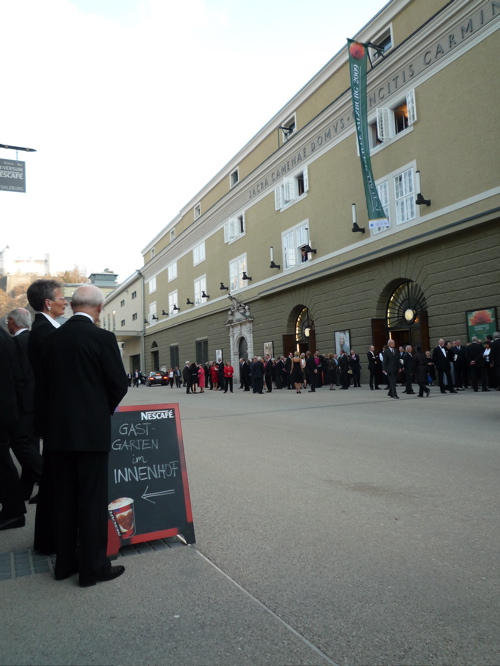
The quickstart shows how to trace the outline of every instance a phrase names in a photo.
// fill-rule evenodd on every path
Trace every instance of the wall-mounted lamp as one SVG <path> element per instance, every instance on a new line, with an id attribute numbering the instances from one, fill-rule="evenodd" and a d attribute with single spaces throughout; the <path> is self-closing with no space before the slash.
<path id="1" fill-rule="evenodd" d="M 285 137 L 286 138 L 293 132 L 294 128 L 294 126 L 293 125 L 288 127 L 284 126 L 279 126 L 279 130 L 280 128 L 282 130 Z"/>
<path id="2" fill-rule="evenodd" d="M 364 234 L 365 232 L 365 228 L 363 228 L 359 227 L 357 223 L 356 209 L 356 205 L 354 202 L 352 205 L 352 232 L 360 232 Z"/>
<path id="3" fill-rule="evenodd" d="M 301 249 L 305 251 L 307 253 L 315 254 L 317 253 L 317 249 L 314 249 L 308 244 L 304 246 L 303 245 Z"/>
<path id="4" fill-rule="evenodd" d="M 175 303 L 172 309 L 175 311 L 180 311 L 180 309 Z"/>
<path id="5" fill-rule="evenodd" d="M 193 305 L 194 303 L 188 298 L 187 297 L 186 305 Z"/>
<path id="6" fill-rule="evenodd" d="M 154 314 L 152 316 L 153 321 L 154 320 L 158 320 L 157 316 Z"/>
<path id="7" fill-rule="evenodd" d="M 242 274 L 242 279 L 246 281 L 250 281 L 253 279 L 250 277 L 246 275 L 248 274 L 244 271 Z"/>
<path id="8" fill-rule="evenodd" d="M 149 325 L 149 321 L 146 319 L 144 319 L 144 324 L 145 324 Z"/>
<path id="9" fill-rule="evenodd" d="M 273 248 L 274 247 L 270 246 L 270 268 L 273 269 L 275 268 L 280 269 L 280 265 L 275 264 L 274 259 L 274 255 Z"/>
<path id="10" fill-rule="evenodd" d="M 208 298 L 206 299 L 210 298 L 210 296 L 206 294 L 206 293 L 203 289 L 201 297 L 204 298 Z"/>
<path id="11" fill-rule="evenodd" d="M 162 308 L 162 315 L 165 316 L 169 316 L 169 313 L 165 312 L 164 308 L 163 310 Z"/>
<path id="12" fill-rule="evenodd" d="M 224 286 L 223 282 L 221 282 L 220 285 L 220 290 L 227 290 L 228 292 L 229 288 L 229 287 Z"/>
<path id="13" fill-rule="evenodd" d="M 423 205 L 430 206 L 431 202 L 430 198 L 428 200 L 424 198 L 421 192 L 420 172 L 418 169 L 416 172 L 416 186 L 417 196 L 415 201 L 416 205 Z"/>

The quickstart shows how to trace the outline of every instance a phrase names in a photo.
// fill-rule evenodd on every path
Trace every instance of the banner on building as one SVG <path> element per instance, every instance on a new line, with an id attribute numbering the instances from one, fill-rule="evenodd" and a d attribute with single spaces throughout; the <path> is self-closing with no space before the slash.
<path id="1" fill-rule="evenodd" d="M 0 159 L 0 190 L 26 193 L 25 162 L 12 160 Z"/>
<path id="2" fill-rule="evenodd" d="M 369 223 L 369 228 L 387 228 L 389 224 L 377 191 L 371 165 L 369 137 L 367 117 L 367 102 L 366 87 L 367 65 L 367 45 L 348 39 L 348 49 L 353 109 L 364 187 Z"/>

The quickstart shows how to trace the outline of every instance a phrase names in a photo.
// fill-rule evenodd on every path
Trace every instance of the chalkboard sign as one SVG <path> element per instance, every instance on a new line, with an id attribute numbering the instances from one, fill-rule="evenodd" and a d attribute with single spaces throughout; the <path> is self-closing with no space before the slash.
<path id="1" fill-rule="evenodd" d="M 121 546 L 179 535 L 188 543 L 194 543 L 195 539 L 178 404 L 118 407 L 112 418 L 112 439 L 109 459 L 108 538 L 108 557 L 116 556 Z"/>

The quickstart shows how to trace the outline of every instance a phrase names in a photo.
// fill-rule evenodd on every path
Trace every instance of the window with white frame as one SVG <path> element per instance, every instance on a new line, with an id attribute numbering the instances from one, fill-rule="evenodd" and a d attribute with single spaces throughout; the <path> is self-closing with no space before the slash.
<path id="1" fill-rule="evenodd" d="M 200 243 L 200 244 L 193 248 L 193 265 L 199 264 L 200 263 L 205 260 L 205 242 Z"/>
<path id="2" fill-rule="evenodd" d="M 239 169 L 237 168 L 231 172 L 230 175 L 230 186 L 231 188 L 235 186 L 239 181 Z"/>
<path id="3" fill-rule="evenodd" d="M 410 168 L 399 174 L 394 179 L 394 188 L 396 215 L 396 224 L 402 224 L 416 218 L 415 190 L 414 185 L 414 169 Z"/>
<path id="4" fill-rule="evenodd" d="M 174 262 L 168 266 L 167 271 L 168 277 L 168 281 L 172 281 L 177 278 L 177 263 L 176 261 Z"/>
<path id="5" fill-rule="evenodd" d="M 137 297 L 137 292 L 135 291 L 133 292 L 132 293 L 131 298 L 134 299 Z"/>
<path id="6" fill-rule="evenodd" d="M 135 321 L 137 320 L 137 313 L 134 313 L 132 316 L 132 320 Z"/>
<path id="7" fill-rule="evenodd" d="M 157 318 L 157 314 L 156 303 L 155 301 L 149 304 L 149 323 L 151 324 L 155 322 Z"/>
<path id="8" fill-rule="evenodd" d="M 224 225 L 224 242 L 229 243 L 245 234 L 245 220 L 244 213 L 241 214 L 227 220 Z"/>
<path id="9" fill-rule="evenodd" d="M 149 290 L 149 294 L 154 293 L 156 290 L 156 277 L 153 277 L 148 283 Z"/>
<path id="10" fill-rule="evenodd" d="M 410 128 L 416 122 L 417 118 L 414 90 L 411 90 L 406 96 L 405 100 L 400 100 L 394 107 L 378 107 L 376 113 L 377 113 L 376 122 L 371 125 L 372 129 L 372 148 L 393 138 Z"/>
<path id="11" fill-rule="evenodd" d="M 176 290 L 174 291 L 169 293 L 168 297 L 168 301 L 169 315 L 171 316 L 177 314 L 178 311 L 174 309 L 174 306 L 177 306 L 178 300 L 178 291 Z"/>
<path id="12" fill-rule="evenodd" d="M 199 305 L 206 302 L 208 298 L 201 296 L 204 292 L 206 295 L 206 276 L 202 276 L 194 281 L 194 304 Z"/>
<path id="13" fill-rule="evenodd" d="M 282 133 L 282 140 L 287 141 L 290 137 L 297 129 L 296 124 L 296 117 L 294 113 L 291 117 L 290 117 L 280 125 L 280 129 Z"/>
<path id="14" fill-rule="evenodd" d="M 194 218 L 195 220 L 201 216 L 201 203 L 199 203 L 194 206 Z"/>
<path id="15" fill-rule="evenodd" d="M 282 233 L 282 250 L 284 269 L 287 270 L 298 266 L 302 263 L 308 262 L 311 258 L 309 235 L 308 222 L 306 221 Z"/>
<path id="16" fill-rule="evenodd" d="M 151 259 L 154 258 L 155 254 L 155 248 L 153 247 L 150 252 Z"/>
<path id="17" fill-rule="evenodd" d="M 282 210 L 295 202 L 305 196 L 309 188 L 308 175 L 308 170 L 306 166 L 302 170 L 297 172 L 290 177 L 284 179 L 275 190 L 275 210 Z"/>
<path id="18" fill-rule="evenodd" d="M 170 230 L 170 241 L 176 240 L 175 239 L 175 228 L 174 228 Z"/>
<path id="19" fill-rule="evenodd" d="M 408 165 L 392 173 L 377 182 L 377 188 L 380 200 L 389 223 L 389 227 L 371 229 L 372 236 L 392 227 L 394 220 L 396 225 L 401 225 L 418 217 L 416 202 L 415 181 L 415 170 L 414 165 Z"/>
<path id="20" fill-rule="evenodd" d="M 122 320 L 121 321 L 121 327 L 124 327 L 126 322 L 126 320 L 124 319 Z"/>
<path id="21" fill-rule="evenodd" d="M 230 291 L 234 291 L 243 288 L 247 286 L 247 282 L 243 278 L 243 273 L 247 271 L 247 256 L 248 255 L 244 254 L 240 256 L 229 262 L 230 287 Z"/>

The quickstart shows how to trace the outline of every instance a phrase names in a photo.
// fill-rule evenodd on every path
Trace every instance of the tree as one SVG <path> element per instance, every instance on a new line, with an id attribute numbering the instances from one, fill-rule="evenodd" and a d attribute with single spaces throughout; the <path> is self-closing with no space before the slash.
<path id="1" fill-rule="evenodd" d="M 27 305 L 27 300 L 26 293 L 28 284 L 24 285 L 19 285 L 8 293 L 0 289 L 0 320 L 2 321 L 2 325 L 9 312 L 15 308 L 25 308 Z"/>
<path id="2" fill-rule="evenodd" d="M 86 267 L 75 264 L 72 269 L 68 269 L 60 272 L 56 274 L 55 278 L 64 283 L 74 284 L 79 283 L 87 283 L 90 281 L 86 275 Z"/>

